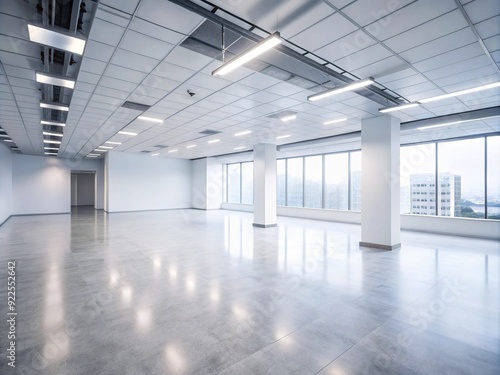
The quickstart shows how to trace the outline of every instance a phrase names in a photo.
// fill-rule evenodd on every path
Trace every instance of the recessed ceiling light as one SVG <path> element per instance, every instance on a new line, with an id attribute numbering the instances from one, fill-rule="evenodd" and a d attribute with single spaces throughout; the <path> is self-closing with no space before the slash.
<path id="1" fill-rule="evenodd" d="M 104 152 L 102 153 L 107 152 L 108 152 L 108 150 L 96 149 L 92 152 Z"/>
<path id="2" fill-rule="evenodd" d="M 329 125 L 331 124 L 343 122 L 347 120 L 347 118 L 338 118 L 340 119 L 331 120 L 323 123 L 323 125 Z"/>
<path id="3" fill-rule="evenodd" d="M 188 149 L 193 148 L 197 146 L 198 145 L 189 145 L 185 147 Z"/>
<path id="4" fill-rule="evenodd" d="M 288 138 L 292 135 L 284 135 L 280 136 L 277 136 L 276 139 L 281 139 Z"/>
<path id="5" fill-rule="evenodd" d="M 0 137 L 3 138 L 9 138 L 11 137 L 6 134 L 0 134 Z"/>
<path id="6" fill-rule="evenodd" d="M 172 149 L 174 150 L 169 150 L 168 153 L 174 153 L 179 151 L 176 149 Z"/>
<path id="7" fill-rule="evenodd" d="M 154 157 L 154 156 L 158 156 L 161 154 L 159 153 L 155 153 L 150 155 Z"/>
<path id="8" fill-rule="evenodd" d="M 41 72 L 36 72 L 36 82 L 47 84 L 64 87 L 72 89 L 74 89 L 75 85 L 75 80 L 62 76 Z"/>
<path id="9" fill-rule="evenodd" d="M 104 143 L 109 144 L 119 145 L 123 144 L 121 142 L 107 141 Z"/>
<path id="10" fill-rule="evenodd" d="M 43 142 L 43 143 L 50 144 L 61 144 L 61 141 L 51 140 L 44 139 Z"/>
<path id="11" fill-rule="evenodd" d="M 58 152 L 59 148 L 53 147 L 52 147 L 44 147 L 45 150 L 57 150 Z"/>
<path id="12" fill-rule="evenodd" d="M 297 115 L 295 114 L 293 115 L 285 116 L 280 118 L 282 122 L 283 121 L 285 122 L 293 120 L 297 118 Z"/>
<path id="13" fill-rule="evenodd" d="M 210 144 L 216 143 L 220 141 L 220 139 L 216 139 L 208 141 L 209 145 Z"/>
<path id="14" fill-rule="evenodd" d="M 494 83 L 488 84 L 472 88 L 459 91 L 447 94 L 437 96 L 421 100 L 417 101 L 422 104 L 430 102 L 449 98 L 467 94 L 480 91 L 498 87 L 500 86 L 500 82 L 496 82 Z"/>
<path id="15" fill-rule="evenodd" d="M 369 85 L 374 83 L 374 80 L 370 78 L 370 79 L 361 80 L 336 88 L 331 89 L 317 94 L 312 95 L 307 98 L 309 101 L 313 101 L 318 100 L 338 94 L 346 92 L 355 90 Z"/>
<path id="16" fill-rule="evenodd" d="M 234 148 L 234 150 L 241 150 L 247 148 L 243 146 L 239 147 Z"/>
<path id="17" fill-rule="evenodd" d="M 43 134 L 44 135 L 48 136 L 63 137 L 63 133 L 50 132 L 44 131 Z"/>
<path id="18" fill-rule="evenodd" d="M 107 146 L 101 146 L 103 145 L 99 146 L 98 148 L 105 149 L 112 149 L 115 147 Z"/>
<path id="19" fill-rule="evenodd" d="M 13 140 L 9 139 L 4 139 L 4 142 L 8 142 L 13 143 Z"/>
<path id="20" fill-rule="evenodd" d="M 251 60 L 262 54 L 272 48 L 281 43 L 280 35 L 278 31 L 265 38 L 256 45 L 247 51 L 241 54 L 227 62 L 217 69 L 212 72 L 212 75 L 217 76 L 221 76 L 233 70 Z"/>
<path id="21" fill-rule="evenodd" d="M 421 104 L 417 103 L 407 103 L 405 104 L 389 107 L 379 109 L 379 112 L 382 113 L 387 113 L 396 111 L 403 110 L 419 106 Z"/>
<path id="22" fill-rule="evenodd" d="M 59 126 L 63 127 L 67 125 L 65 123 L 53 121 L 41 120 L 41 122 L 39 122 L 43 125 L 58 126 Z"/>
<path id="23" fill-rule="evenodd" d="M 123 131 L 119 131 L 118 134 L 133 136 L 137 136 L 138 134 L 138 133 Z"/>
<path id="24" fill-rule="evenodd" d="M 69 106 L 66 106 L 68 105 L 58 103 L 41 101 L 40 103 L 40 107 L 42 108 L 58 110 L 63 111 L 69 111 Z"/>
<path id="25" fill-rule="evenodd" d="M 85 40 L 48 29 L 30 24 L 28 24 L 29 38 L 31 42 L 33 42 L 53 47 L 57 49 L 68 51 L 82 56 L 86 42 Z"/>
<path id="26" fill-rule="evenodd" d="M 163 123 L 163 121 L 162 119 L 158 119 L 144 116 L 139 116 L 137 119 L 144 121 L 152 122 L 157 123 Z"/>
<path id="27" fill-rule="evenodd" d="M 239 132 L 234 134 L 236 136 L 241 136 L 246 135 L 251 133 L 251 131 L 250 130 L 246 130 L 246 131 Z"/>
<path id="28" fill-rule="evenodd" d="M 92 157 L 93 158 L 98 157 L 101 155 L 97 154 L 88 154 L 87 157 Z"/>
<path id="29" fill-rule="evenodd" d="M 44 152 L 45 155 L 49 155 L 56 156 L 59 154 L 52 152 Z"/>

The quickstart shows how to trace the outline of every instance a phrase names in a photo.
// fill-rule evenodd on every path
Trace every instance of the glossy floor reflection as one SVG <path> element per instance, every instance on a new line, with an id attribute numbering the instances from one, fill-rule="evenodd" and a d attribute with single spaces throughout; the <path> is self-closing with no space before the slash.
<path id="1" fill-rule="evenodd" d="M 500 374 L 500 242 L 404 232 L 402 249 L 391 252 L 358 248 L 360 226 L 279 217 L 279 228 L 252 228 L 252 215 L 226 211 L 207 212 L 191 210 L 107 214 L 89 209 L 79 209 L 68 215 L 14 217 L 0 228 L 1 283 L 7 284 L 7 260 L 17 261 L 17 368 L 13 371 L 2 354 L 0 374 L 106 374 L 260 374 Z M 1 288 L 0 351 L 6 354 L 7 310 L 6 288 Z"/>

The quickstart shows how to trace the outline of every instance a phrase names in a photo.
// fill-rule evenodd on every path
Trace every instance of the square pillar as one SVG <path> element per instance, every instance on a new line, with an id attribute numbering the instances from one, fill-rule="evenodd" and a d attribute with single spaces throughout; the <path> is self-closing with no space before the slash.
<path id="1" fill-rule="evenodd" d="M 264 228 L 277 226 L 276 180 L 276 173 L 277 168 L 276 155 L 276 145 L 270 144 L 259 144 L 254 146 L 253 182 L 254 186 L 254 222 L 252 226 Z"/>
<path id="2" fill-rule="evenodd" d="M 361 239 L 360 246 L 373 247 L 388 250 L 392 250 L 400 247 L 400 120 L 388 115 L 362 120 L 361 142 L 362 146 L 362 163 L 361 194 L 362 202 Z"/>

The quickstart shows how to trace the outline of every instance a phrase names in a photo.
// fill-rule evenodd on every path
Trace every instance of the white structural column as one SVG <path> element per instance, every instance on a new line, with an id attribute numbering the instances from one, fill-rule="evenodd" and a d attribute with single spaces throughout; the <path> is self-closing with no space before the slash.
<path id="1" fill-rule="evenodd" d="M 362 177 L 361 186 L 362 222 L 360 246 L 364 246 L 390 250 L 400 247 L 400 120 L 391 116 L 381 116 L 362 121 L 361 139 L 362 143 Z"/>
<path id="2" fill-rule="evenodd" d="M 264 228 L 277 226 L 276 211 L 277 213 L 276 192 L 276 171 L 277 167 L 276 156 L 276 145 L 270 144 L 259 144 L 254 146 L 254 174 L 253 178 L 254 190 L 254 226 Z"/>

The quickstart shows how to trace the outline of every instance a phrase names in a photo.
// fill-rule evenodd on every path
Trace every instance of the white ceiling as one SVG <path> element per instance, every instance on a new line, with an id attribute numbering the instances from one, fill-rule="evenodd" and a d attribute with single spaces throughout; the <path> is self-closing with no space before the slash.
<path id="1" fill-rule="evenodd" d="M 355 93 L 347 93 L 313 103 L 306 100 L 313 92 L 247 68 L 241 68 L 221 78 L 212 76 L 211 72 L 221 65 L 219 61 L 178 46 L 204 22 L 203 18 L 165 0 L 102 0 L 98 4 L 83 57 L 78 59 L 77 83 L 71 97 L 65 97 L 70 107 L 58 156 L 82 158 L 106 141 L 122 142 L 115 150 L 131 152 L 159 151 L 160 155 L 193 158 L 232 153 L 236 147 L 252 148 L 255 143 L 266 142 L 284 144 L 358 131 L 362 119 L 377 116 L 381 105 Z M 325 0 L 321 1 L 259 0 L 211 0 L 214 4 L 270 32 L 279 30 L 283 38 L 361 78 L 374 77 L 376 81 L 409 100 L 413 101 L 500 80 L 500 2 L 496 0 L 460 1 L 479 36 L 479 41 L 454 0 L 429 0 L 388 2 L 380 0 Z M 43 154 L 40 101 L 41 97 L 40 85 L 35 82 L 35 70 L 42 70 L 39 45 L 27 41 L 27 22 L 33 20 L 36 1 L 3 0 L 0 4 L 0 123 L 24 154 Z M 456 98 L 429 103 L 421 107 L 395 113 L 403 122 L 500 105 L 500 88 Z M 438 135 L 451 137 L 500 131 L 499 118 L 441 128 Z M 298 119 L 286 123 L 266 116 L 284 110 L 298 112 Z M 126 100 L 151 105 L 145 113 L 120 107 Z M 406 142 L 427 139 L 429 135 L 414 131 L 406 135 Z M 325 126 L 323 122 L 340 117 L 349 117 L 347 122 Z M 162 119 L 164 123 L 153 123 L 136 119 L 140 115 Z M 200 138 L 205 129 L 220 131 L 218 135 Z M 120 130 L 140 133 L 135 137 L 115 134 Z M 251 130 L 252 134 L 239 137 L 233 135 L 244 130 Z M 289 138 L 277 140 L 277 136 L 290 134 Z M 207 143 L 213 139 L 221 139 L 218 143 Z M 187 90 L 197 93 L 192 98 Z"/>

